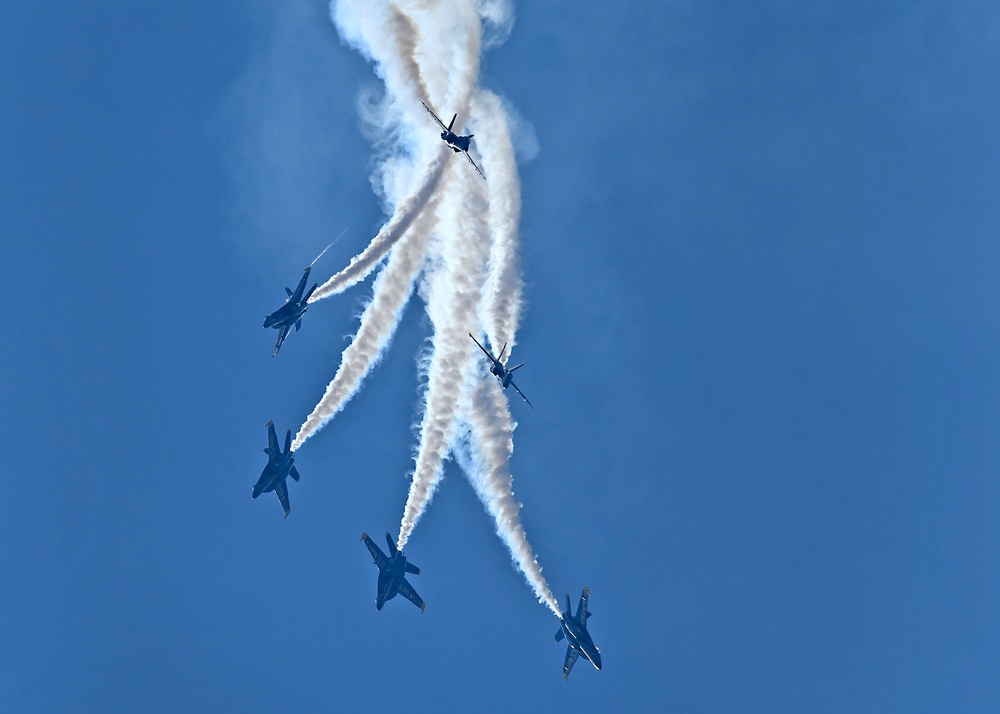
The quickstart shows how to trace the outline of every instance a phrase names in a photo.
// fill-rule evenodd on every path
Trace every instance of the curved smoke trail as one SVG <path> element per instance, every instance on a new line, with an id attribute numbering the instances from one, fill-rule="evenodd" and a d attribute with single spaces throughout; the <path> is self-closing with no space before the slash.
<path id="1" fill-rule="evenodd" d="M 469 407 L 468 396 L 475 377 L 476 362 L 465 327 L 476 322 L 484 259 L 478 243 L 466 237 L 479 233 L 486 207 L 482 187 L 474 183 L 466 190 L 448 193 L 439 210 L 438 240 L 431 246 L 433 270 L 426 278 L 427 311 L 434 329 L 425 401 L 426 405 L 420 427 L 420 441 L 397 544 L 402 549 L 433 496 L 443 474 L 443 463 L 455 440 L 459 419 Z M 465 168 L 453 162 L 454 169 Z"/>
<path id="2" fill-rule="evenodd" d="M 396 142 L 396 153 L 384 157 L 372 176 L 395 211 L 369 245 L 313 294 L 312 302 L 340 292 L 363 279 L 388 256 L 374 284 L 372 300 L 363 313 L 358 330 L 325 394 L 299 431 L 291 448 L 296 449 L 335 415 L 353 395 L 389 343 L 417 278 L 434 331 L 415 463 L 396 547 L 403 549 L 439 485 L 447 455 L 457 453 L 472 484 L 537 597 L 558 615 L 558 607 L 524 533 L 509 471 L 514 426 L 502 391 L 483 371 L 478 352 L 466 333 L 482 328 L 491 344 L 514 344 L 522 307 L 522 281 L 517 257 L 521 196 L 506 114 L 498 96 L 477 87 L 484 21 L 494 40 L 508 31 L 514 18 L 507 0 L 334 0 L 330 13 L 342 37 L 374 63 L 376 72 L 385 82 L 386 96 L 377 119 Z M 456 130 L 463 131 L 467 119 L 476 132 L 475 146 L 489 179 L 484 183 L 462 160 L 441 149 L 419 102 L 426 101 L 446 123 L 457 113 Z"/>
<path id="3" fill-rule="evenodd" d="M 364 378 L 378 361 L 391 340 L 424 259 L 428 235 L 433 225 L 438 198 L 434 197 L 428 202 L 425 211 L 415 223 L 405 239 L 398 244 L 374 284 L 372 300 L 363 312 L 359 329 L 351 343 L 343 352 L 341 365 L 320 401 L 300 428 L 291 447 L 294 451 L 333 418 L 356 392 Z"/>
<path id="4" fill-rule="evenodd" d="M 472 458 L 471 468 L 467 469 L 467 477 L 489 513 L 494 517 L 498 534 L 508 546 L 514 562 L 524 575 L 540 601 L 548 606 L 555 615 L 560 616 L 558 604 L 542 574 L 542 570 L 527 540 L 519 515 L 521 504 L 514 499 L 509 462 L 513 449 L 513 424 L 507 404 L 498 384 L 493 379 L 481 379 L 475 389 L 467 419 L 469 427 L 469 445 Z"/>
<path id="5" fill-rule="evenodd" d="M 489 226 L 491 244 L 487 276 L 480 310 L 484 329 L 494 350 L 500 350 L 502 345 L 507 344 L 507 358 L 513 349 L 521 313 L 523 284 L 518 261 L 518 230 L 521 208 L 520 187 L 514 150 L 510 137 L 506 114 L 501 101 L 494 93 L 480 89 L 474 95 L 473 110 L 477 132 L 483 137 L 478 145 L 483 164 L 488 172 Z"/>
<path id="6" fill-rule="evenodd" d="M 316 301 L 342 292 L 365 279 L 376 266 L 406 233 L 416 217 L 422 213 L 431 212 L 428 203 L 435 194 L 447 159 L 443 152 L 439 152 L 436 158 L 432 161 L 412 194 L 399 206 L 390 219 L 362 252 L 353 258 L 347 266 L 316 289 L 309 300 L 310 304 Z"/>

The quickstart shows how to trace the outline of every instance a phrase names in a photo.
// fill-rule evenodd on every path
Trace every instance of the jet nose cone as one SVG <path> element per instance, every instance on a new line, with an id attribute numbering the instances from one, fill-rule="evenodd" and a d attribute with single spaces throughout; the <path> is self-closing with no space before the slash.
<path id="1" fill-rule="evenodd" d="M 376 607 L 377 611 L 381 611 L 382 608 L 385 602 L 378 600 L 376 602 Z"/>

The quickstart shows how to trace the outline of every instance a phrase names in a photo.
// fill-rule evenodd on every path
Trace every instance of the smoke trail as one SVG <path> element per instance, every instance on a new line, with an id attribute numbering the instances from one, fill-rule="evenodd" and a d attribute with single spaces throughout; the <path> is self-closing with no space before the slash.
<path id="1" fill-rule="evenodd" d="M 410 80 L 407 89 L 415 89 L 415 91 L 404 98 L 411 103 L 422 100 L 429 95 L 420 70 L 418 58 L 419 36 L 419 30 L 409 17 L 394 6 L 390 6 L 391 20 L 388 24 L 389 29 L 394 33 L 400 50 L 399 54 L 405 59 L 405 66 L 410 69 Z M 403 98 L 400 94 L 396 95 Z"/>
<path id="2" fill-rule="evenodd" d="M 340 367 L 317 405 L 300 428 L 291 447 L 293 452 L 334 417 L 359 388 L 361 382 L 380 358 L 392 337 L 423 261 L 428 235 L 434 224 L 438 200 L 435 196 L 428 203 L 424 212 L 414 224 L 404 240 L 400 242 L 376 280 L 373 289 L 373 299 L 362 314 L 360 327 L 350 345 L 344 350 Z"/>
<path id="3" fill-rule="evenodd" d="M 472 459 L 471 468 L 467 468 L 467 476 L 486 508 L 495 520 L 498 534 L 509 547 L 514 562 L 525 576 L 539 600 L 560 616 L 558 604 L 542 574 L 542 570 L 533 553 L 519 518 L 520 504 L 514 498 L 509 462 L 513 449 L 513 424 L 505 398 L 496 382 L 488 378 L 482 378 L 477 386 L 467 418 L 470 426 L 469 443 Z"/>
<path id="4" fill-rule="evenodd" d="M 477 134 L 474 147 L 490 177 L 485 184 L 461 161 L 442 151 L 423 168 L 398 153 L 383 160 L 373 179 L 396 210 L 365 251 L 314 293 L 313 301 L 335 294 L 363 279 L 388 253 L 389 259 L 375 283 L 373 300 L 362 317 L 362 324 L 325 396 L 301 429 L 292 448 L 296 448 L 343 407 L 387 344 L 420 267 L 426 271 L 419 287 L 434 329 L 418 448 L 396 547 L 403 549 L 441 481 L 444 460 L 455 447 L 462 428 L 470 457 L 463 462 L 468 477 L 537 597 L 558 615 L 559 609 L 524 534 L 509 469 L 514 426 L 500 388 L 482 374 L 476 349 L 465 334 L 481 325 L 492 345 L 514 344 L 521 313 L 523 288 L 517 256 L 521 196 L 507 118 L 500 100 L 494 94 L 476 89 L 483 38 L 482 19 L 489 27 L 488 43 L 503 38 L 514 20 L 509 0 L 338 0 L 331 5 L 331 14 L 343 38 L 372 60 L 387 89 L 383 125 L 412 156 L 427 156 L 427 146 L 438 138 L 427 126 L 419 101 L 425 100 L 445 122 L 457 113 L 456 131 L 462 133 L 468 120 Z M 448 160 L 451 191 L 439 190 Z"/>
<path id="5" fill-rule="evenodd" d="M 330 9 L 331 17 L 342 38 L 375 64 L 375 72 L 384 82 L 389 96 L 404 105 L 418 103 L 421 95 L 427 91 L 415 54 L 416 47 L 420 39 L 417 29 L 406 15 L 389 3 L 370 0 L 340 0 L 332 3 Z"/>
<path id="6" fill-rule="evenodd" d="M 397 547 L 403 549 L 411 533 L 433 496 L 443 474 L 443 461 L 451 449 L 457 432 L 458 417 L 469 409 L 468 400 L 474 380 L 476 363 L 465 326 L 475 323 L 485 259 L 477 242 L 468 240 L 468 236 L 479 232 L 485 210 L 482 187 L 472 183 L 466 190 L 448 193 L 440 208 L 439 239 L 435 245 L 440 255 L 429 257 L 435 267 L 425 281 L 427 311 L 434 327 L 433 350 L 429 365 L 425 409 L 420 427 L 420 440 L 413 474 L 401 524 Z M 464 166 L 453 164 L 453 174 Z"/>
<path id="7" fill-rule="evenodd" d="M 433 212 L 428 210 L 428 203 L 434 195 L 441 178 L 447 157 L 440 151 L 437 156 L 430 164 L 421 180 L 413 192 L 396 210 L 391 218 L 362 252 L 353 258 L 347 266 L 316 289 L 310 298 L 309 303 L 340 293 L 366 278 L 398 241 L 404 236 L 416 217 L 423 212 Z"/>
<path id="8" fill-rule="evenodd" d="M 336 239 L 320 252 L 309 265 L 310 268 L 314 266 L 317 261 L 335 244 L 341 239 L 348 229 L 345 228 L 337 237 Z"/>
<path id="9" fill-rule="evenodd" d="M 477 137 L 482 139 L 477 145 L 488 174 L 489 220 L 491 243 L 488 271 L 481 306 L 481 316 L 486 335 L 495 351 L 504 344 L 508 345 L 508 358 L 516 342 L 516 333 L 521 313 L 523 284 L 518 261 L 518 229 L 521 207 L 520 187 L 513 145 L 510 139 L 507 118 L 501 100 L 494 93 L 480 89 L 474 96 L 472 109 L 476 124 Z"/>

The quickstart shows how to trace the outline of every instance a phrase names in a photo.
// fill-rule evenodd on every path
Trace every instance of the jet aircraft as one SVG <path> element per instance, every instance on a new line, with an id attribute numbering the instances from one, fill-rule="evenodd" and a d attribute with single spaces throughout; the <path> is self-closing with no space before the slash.
<path id="1" fill-rule="evenodd" d="M 506 349 L 506 343 L 502 349 L 499 358 L 495 358 L 470 332 L 469 335 L 486 355 L 491 362 L 490 371 L 497 379 L 503 389 L 507 389 L 511 385 L 528 405 L 533 409 L 533 406 L 528 399 L 520 390 L 512 380 L 513 372 L 525 365 L 522 363 L 510 368 L 508 368 L 500 362 Z"/>
<path id="2" fill-rule="evenodd" d="M 251 498 L 255 499 L 262 493 L 274 491 L 279 499 L 286 518 L 290 512 L 290 508 L 286 482 L 286 478 L 290 475 L 296 482 L 300 480 L 300 476 L 294 465 L 294 454 L 291 450 L 291 429 L 286 432 L 284 452 L 280 448 L 272 420 L 267 423 L 268 435 L 268 446 L 264 451 L 268 456 L 268 462 L 253 489 Z"/>
<path id="3" fill-rule="evenodd" d="M 386 601 L 392 599 L 397 593 L 402 595 L 424 611 L 426 605 L 405 578 L 406 572 L 415 575 L 420 575 L 420 569 L 408 561 L 402 552 L 398 550 L 388 531 L 385 535 L 391 557 L 387 557 L 365 532 L 360 537 L 370 552 L 379 571 L 377 587 L 376 609 L 380 611 Z"/>
<path id="4" fill-rule="evenodd" d="M 272 357 L 277 355 L 281 346 L 292 326 L 298 331 L 301 326 L 301 321 L 308 308 L 308 301 L 318 284 L 314 284 L 307 293 L 303 294 L 312 266 L 305 268 L 302 278 L 294 292 L 286 287 L 287 298 L 285 304 L 277 310 L 266 316 L 263 324 L 265 328 L 275 328 L 279 330 L 278 337 Z"/>
<path id="5" fill-rule="evenodd" d="M 569 643 L 563 669 L 563 675 L 567 682 L 571 670 L 580 654 L 590 661 L 599 671 L 602 667 L 600 650 L 595 646 L 587 628 L 587 620 L 592 614 L 588 609 L 589 588 L 584 587 L 575 618 L 572 614 L 570 595 L 566 593 L 566 609 L 560 617 L 561 625 L 554 638 L 558 643 L 565 637 Z"/>
<path id="6" fill-rule="evenodd" d="M 471 157 L 469 151 L 471 140 L 474 135 L 461 136 L 455 133 L 452 128 L 457 118 L 456 113 L 447 127 L 425 103 L 421 102 L 424 107 L 431 116 L 433 120 L 441 129 L 440 138 L 456 153 L 462 152 L 481 177 L 485 180 L 485 176 L 481 170 Z"/>

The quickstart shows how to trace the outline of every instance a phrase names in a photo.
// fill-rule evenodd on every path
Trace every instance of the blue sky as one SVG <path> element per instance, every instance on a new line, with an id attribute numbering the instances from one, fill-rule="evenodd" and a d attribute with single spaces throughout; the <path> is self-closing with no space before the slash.
<path id="1" fill-rule="evenodd" d="M 396 600 L 374 611 L 376 571 L 358 537 L 399 528 L 419 404 L 416 358 L 430 331 L 421 302 L 411 302 L 388 355 L 342 414 L 298 453 L 302 482 L 290 486 L 293 515 L 283 521 L 276 499 L 249 499 L 264 462 L 265 422 L 297 429 L 335 370 L 371 283 L 316 305 L 272 361 L 273 335 L 259 326 L 315 254 L 346 227 L 350 230 L 316 267 L 321 278 L 344 265 L 385 219 L 368 179 L 376 140 L 358 127 L 358 100 L 380 86 L 365 60 L 339 42 L 324 3 L 7 3 L 0 9 L 0 296 L 9 320 L 0 380 L 5 512 L 0 524 L 0 698 L 11 711 L 359 711 L 408 710 L 993 711 L 1000 694 L 1000 479 L 1000 310 L 997 190 L 1000 186 L 1000 12 L 993 3 L 555 3 L 520 3 L 510 40 L 483 56 L 482 83 L 514 104 L 539 150 L 522 168 L 522 255 L 528 305 L 519 335 L 519 382 L 537 409 L 515 403 L 514 484 L 528 536 L 557 595 L 591 587 L 591 630 L 604 655 L 603 672 L 578 664 L 568 686 L 559 674 L 565 649 L 552 640 L 558 624 L 514 570 L 489 518 L 454 463 L 407 547 L 427 613 Z"/>

